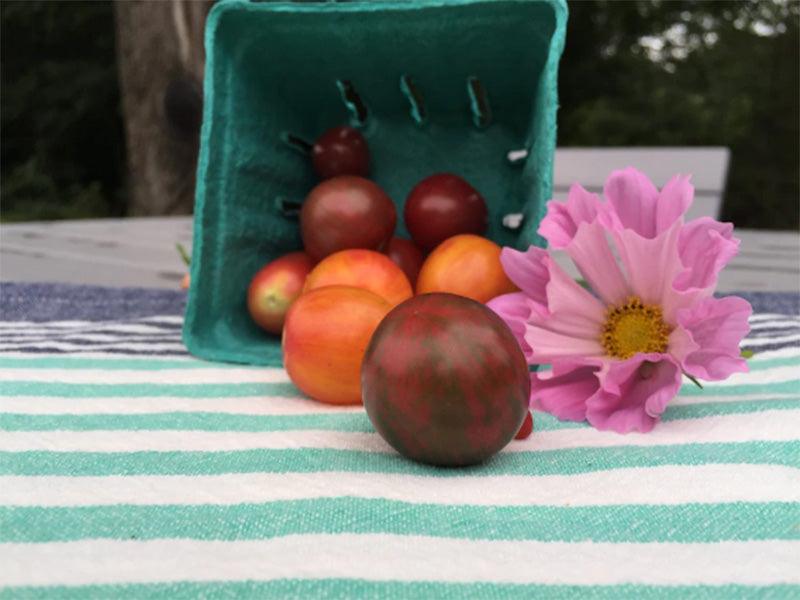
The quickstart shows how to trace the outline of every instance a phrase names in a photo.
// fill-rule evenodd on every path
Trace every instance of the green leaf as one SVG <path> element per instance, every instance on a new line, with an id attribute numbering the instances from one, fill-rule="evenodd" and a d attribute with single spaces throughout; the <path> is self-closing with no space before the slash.
<path id="1" fill-rule="evenodd" d="M 176 248 L 186 266 L 188 267 L 190 265 L 191 259 L 189 255 L 184 246 L 180 243 L 176 243 Z"/>

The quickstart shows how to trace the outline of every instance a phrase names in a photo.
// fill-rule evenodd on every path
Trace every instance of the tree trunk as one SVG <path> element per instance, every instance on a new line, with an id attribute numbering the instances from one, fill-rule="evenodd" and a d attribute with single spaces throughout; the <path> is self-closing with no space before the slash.
<path id="1" fill-rule="evenodd" d="M 163 215 L 192 213 L 199 127 L 202 112 L 203 28 L 211 1 L 170 0 L 157 2 L 141 0 L 114 2 L 116 22 L 117 55 L 126 137 L 129 194 L 128 211 L 129 215 Z"/>

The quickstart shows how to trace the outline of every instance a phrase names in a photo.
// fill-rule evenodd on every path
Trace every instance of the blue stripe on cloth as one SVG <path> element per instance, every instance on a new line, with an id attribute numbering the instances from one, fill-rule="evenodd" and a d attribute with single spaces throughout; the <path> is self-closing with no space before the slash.
<path id="1" fill-rule="evenodd" d="M 2 282 L 0 286 L 0 312 L 4 321 L 36 321 L 77 320 L 98 321 L 123 319 L 127 320 L 156 315 L 182 315 L 185 309 L 186 293 L 178 290 L 160 290 L 141 288 L 114 288 L 46 283 L 20 283 Z M 748 300 L 753 306 L 755 312 L 794 315 L 800 314 L 800 294 L 792 293 L 741 292 L 736 294 Z"/>
<path id="2" fill-rule="evenodd" d="M 115 288 L 48 283 L 20 283 L 2 282 L 0 286 L 0 314 L 5 321 L 38 321 L 79 320 L 96 321 L 122 319 L 133 319 L 155 315 L 183 315 L 186 302 L 186 293 L 182 291 L 148 289 L 142 288 Z"/>

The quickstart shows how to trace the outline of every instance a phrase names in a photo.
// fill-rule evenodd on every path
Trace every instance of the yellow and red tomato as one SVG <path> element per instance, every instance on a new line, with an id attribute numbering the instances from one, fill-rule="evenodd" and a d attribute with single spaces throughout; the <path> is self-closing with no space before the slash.
<path id="1" fill-rule="evenodd" d="M 384 298 L 393 306 L 413 296 L 413 289 L 402 269 L 386 256 L 374 251 L 362 249 L 342 250 L 329 256 L 316 265 L 306 279 L 304 291 L 308 291 L 326 286 L 337 285 L 351 286 L 366 289 Z"/>
<path id="2" fill-rule="evenodd" d="M 294 252 L 279 258 L 269 263 L 257 272 L 251 281 L 247 295 L 247 306 L 252 319 L 265 331 L 276 334 L 280 334 L 283 326 L 285 317 L 289 308 L 302 291 L 306 277 L 314 265 L 308 255 L 302 252 Z"/>
<path id="3" fill-rule="evenodd" d="M 484 303 L 497 296 L 517 290 L 516 286 L 509 280 L 503 269 L 500 259 L 501 248 L 495 243 L 483 237 L 470 234 L 463 234 L 449 238 L 434 249 L 424 262 L 417 281 L 416 290 L 418 294 L 437 292 L 444 292 L 463 296 Z"/>
<path id="4" fill-rule="evenodd" d="M 325 403 L 345 405 L 361 403 L 361 384 L 360 371 L 365 350 L 378 324 L 393 306 L 383 298 L 365 289 L 346 286 L 326 286 L 306 292 L 292 305 L 287 315 L 282 340 L 284 366 L 292 382 L 304 393 L 314 399 Z"/>

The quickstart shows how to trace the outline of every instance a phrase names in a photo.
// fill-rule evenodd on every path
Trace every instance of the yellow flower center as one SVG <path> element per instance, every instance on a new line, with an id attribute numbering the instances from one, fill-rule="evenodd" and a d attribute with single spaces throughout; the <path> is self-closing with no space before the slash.
<path id="1" fill-rule="evenodd" d="M 626 359 L 638 353 L 662 353 L 666 351 L 671 330 L 664 322 L 661 307 L 643 304 L 638 297 L 632 296 L 624 304 L 609 308 L 606 314 L 606 320 L 602 330 L 601 343 L 608 355 L 620 359 Z"/>

